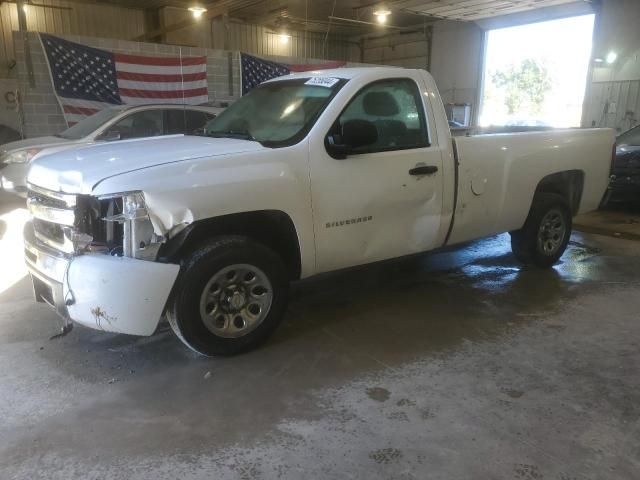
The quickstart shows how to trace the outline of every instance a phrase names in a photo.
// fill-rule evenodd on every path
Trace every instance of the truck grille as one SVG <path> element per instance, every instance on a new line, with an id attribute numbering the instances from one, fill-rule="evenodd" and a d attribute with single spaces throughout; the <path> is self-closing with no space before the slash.
<path id="1" fill-rule="evenodd" d="M 46 221 L 36 218 L 34 218 L 33 221 L 35 231 L 41 236 L 45 237 L 51 241 L 60 244 L 64 244 L 64 233 L 63 226 L 52 222 Z"/>
<path id="2" fill-rule="evenodd" d="M 76 219 L 77 196 L 64 194 L 47 190 L 31 185 L 28 192 L 27 205 L 32 216 L 36 239 L 48 246 L 64 253 L 70 254 L 74 253 L 73 239 L 77 224 Z"/>
<path id="3" fill-rule="evenodd" d="M 87 195 L 73 195 L 50 191 L 33 185 L 29 185 L 27 204 L 33 219 L 33 225 L 36 239 L 47 246 L 65 254 L 79 254 L 87 247 L 92 251 L 108 252 L 114 255 L 123 255 L 123 245 L 124 227 L 122 223 L 103 221 L 105 217 L 116 216 L 123 213 L 123 199 L 117 196 L 100 199 Z"/>
<path id="4" fill-rule="evenodd" d="M 30 185 L 29 192 L 29 200 L 38 202 L 49 207 L 62 209 L 74 207 L 76 203 L 76 198 L 74 195 L 62 194 L 43 189 Z"/>

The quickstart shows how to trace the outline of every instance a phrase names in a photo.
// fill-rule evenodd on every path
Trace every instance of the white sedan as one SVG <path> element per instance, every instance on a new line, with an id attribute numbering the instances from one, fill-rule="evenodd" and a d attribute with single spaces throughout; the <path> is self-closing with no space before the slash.
<path id="1" fill-rule="evenodd" d="M 122 105 L 106 108 L 74 125 L 57 135 L 32 138 L 8 143 L 0 147 L 0 187 L 6 191 L 26 197 L 26 178 L 30 163 L 40 156 L 76 146 L 110 141 L 177 134 L 203 134 L 205 124 L 220 113 L 224 108 L 197 106 L 171 105 L 155 105 L 133 106 Z"/>

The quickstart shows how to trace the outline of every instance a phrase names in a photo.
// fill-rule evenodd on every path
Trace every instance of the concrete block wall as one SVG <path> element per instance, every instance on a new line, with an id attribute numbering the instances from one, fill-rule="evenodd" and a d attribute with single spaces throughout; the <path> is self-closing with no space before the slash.
<path id="1" fill-rule="evenodd" d="M 38 34 L 30 31 L 26 36 L 29 44 L 35 86 L 30 85 L 25 53 L 25 45 L 22 34 L 14 31 L 14 37 L 18 75 L 18 88 L 21 94 L 23 118 L 23 133 L 25 137 L 55 134 L 66 128 L 65 120 L 55 95 L 44 52 Z M 93 47 L 107 50 L 117 53 L 159 55 L 207 56 L 207 75 L 210 103 L 232 102 L 240 96 L 240 66 L 238 53 L 219 50 L 209 50 L 201 48 L 134 42 L 121 40 L 65 35 L 65 39 Z M 231 55 L 231 89 L 229 79 L 229 55 Z"/>
<path id="2" fill-rule="evenodd" d="M 29 79 L 25 65 L 25 42 L 22 34 L 14 33 L 14 42 L 16 57 L 21 59 L 21 62 L 17 62 L 19 99 L 19 104 L 23 119 L 22 130 L 23 136 L 33 136 L 27 132 L 42 132 L 42 136 L 57 133 L 67 127 L 58 103 L 54 95 L 43 49 L 37 35 L 27 34 L 30 50 L 31 62 L 33 66 L 33 77 L 36 85 L 29 87 Z"/>

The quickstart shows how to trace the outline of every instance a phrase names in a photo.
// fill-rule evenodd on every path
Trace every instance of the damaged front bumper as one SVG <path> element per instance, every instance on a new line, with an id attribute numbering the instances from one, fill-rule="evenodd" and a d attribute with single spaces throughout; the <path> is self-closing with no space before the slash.
<path id="1" fill-rule="evenodd" d="M 112 332 L 139 335 L 151 335 L 155 330 L 179 271 L 179 265 L 161 263 L 100 253 L 89 253 L 78 255 L 65 254 L 42 243 L 36 237 L 32 222 L 27 222 L 24 233 L 26 264 L 30 272 L 36 301 L 47 303 L 63 318 L 91 328 Z"/>

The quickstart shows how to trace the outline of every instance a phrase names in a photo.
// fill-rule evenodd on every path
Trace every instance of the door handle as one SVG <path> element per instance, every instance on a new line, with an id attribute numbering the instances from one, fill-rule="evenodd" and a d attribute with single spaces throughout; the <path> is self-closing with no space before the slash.
<path id="1" fill-rule="evenodd" d="M 438 167 L 437 166 L 429 165 L 423 165 L 421 166 L 417 166 L 409 170 L 409 174 L 412 175 L 431 175 L 437 172 L 438 171 Z"/>

